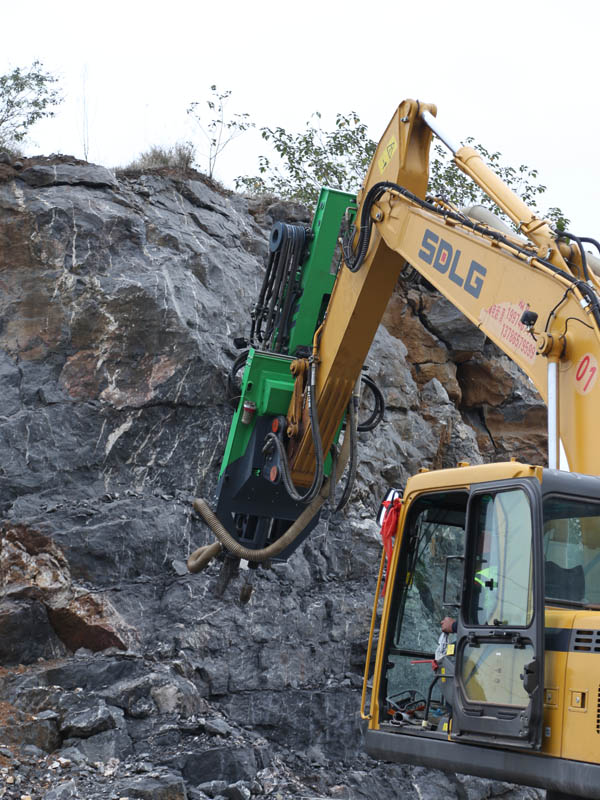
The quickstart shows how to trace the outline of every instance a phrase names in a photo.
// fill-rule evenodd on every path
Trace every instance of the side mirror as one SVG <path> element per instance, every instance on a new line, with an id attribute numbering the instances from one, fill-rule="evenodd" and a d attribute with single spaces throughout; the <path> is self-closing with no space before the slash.
<path id="1" fill-rule="evenodd" d="M 461 603 L 461 596 L 463 583 L 464 561 L 464 556 L 460 555 L 451 555 L 446 557 L 445 563 L 442 604 L 446 607 L 460 608 Z"/>

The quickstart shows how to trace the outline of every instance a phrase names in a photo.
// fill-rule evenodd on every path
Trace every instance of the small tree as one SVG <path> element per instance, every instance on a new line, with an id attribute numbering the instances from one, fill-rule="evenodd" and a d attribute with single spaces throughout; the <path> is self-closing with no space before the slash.
<path id="1" fill-rule="evenodd" d="M 375 152 L 375 144 L 368 136 L 367 126 L 361 122 L 356 112 L 336 115 L 335 126 L 331 131 L 323 130 L 320 123 L 322 114 L 315 112 L 307 123 L 305 131 L 295 135 L 280 127 L 273 128 L 261 127 L 261 136 L 267 141 L 272 143 L 281 160 L 281 167 L 275 166 L 268 156 L 259 156 L 259 176 L 240 176 L 235 180 L 236 188 L 259 194 L 274 194 L 296 200 L 311 205 L 315 203 L 321 186 L 350 191 L 357 191 Z"/>
<path id="2" fill-rule="evenodd" d="M 273 194 L 313 205 L 316 201 L 320 187 L 324 185 L 347 191 L 355 191 L 360 187 L 376 149 L 376 143 L 369 138 L 366 125 L 361 122 L 356 112 L 336 115 L 335 129 L 325 132 L 320 125 L 321 116 L 317 111 L 307 124 L 305 132 L 294 134 L 281 127 L 260 129 L 262 137 L 273 145 L 281 160 L 280 165 L 274 165 L 268 156 L 259 156 L 259 176 L 239 176 L 235 182 L 237 188 L 256 194 Z M 430 166 L 429 194 L 440 196 L 459 207 L 481 203 L 501 216 L 502 212 L 469 177 L 459 170 L 441 145 L 434 144 Z M 536 203 L 546 190 L 546 185 L 536 183 L 537 171 L 524 165 L 517 168 L 502 165 L 500 152 L 490 152 L 480 145 L 474 145 L 482 157 L 504 181 L 513 190 L 540 216 L 545 216 L 558 227 L 566 226 L 568 222 L 559 208 L 554 207 L 541 214 Z M 469 145 L 473 139 L 467 139 Z"/>
<path id="3" fill-rule="evenodd" d="M 199 110 L 201 104 L 197 102 L 192 102 L 186 112 L 193 117 L 208 143 L 208 151 L 205 155 L 207 160 L 209 178 L 213 179 L 216 161 L 219 155 L 232 140 L 247 130 L 256 126 L 249 119 L 249 113 L 236 113 L 229 120 L 226 116 L 226 104 L 231 94 L 230 90 L 219 90 L 214 83 L 210 88 L 213 96 L 206 103 L 210 112 L 215 115 L 205 123 Z"/>
<path id="4" fill-rule="evenodd" d="M 53 108 L 63 100 L 56 86 L 57 78 L 44 70 L 41 61 L 34 61 L 30 67 L 23 69 L 19 67 L 0 77 L 0 146 L 9 148 L 23 141 L 32 125 L 42 118 L 55 116 Z"/>

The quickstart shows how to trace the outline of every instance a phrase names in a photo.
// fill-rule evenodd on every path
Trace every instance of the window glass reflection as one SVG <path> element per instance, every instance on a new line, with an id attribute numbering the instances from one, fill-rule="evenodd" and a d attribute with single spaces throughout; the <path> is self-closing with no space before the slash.
<path id="1" fill-rule="evenodd" d="M 494 494 L 487 494 L 478 498 L 476 509 L 476 532 L 472 554 L 471 581 L 469 601 L 467 609 L 467 621 L 469 625 L 526 627 L 531 623 L 533 611 L 532 548 L 532 525 L 529 499 L 523 490 L 518 489 Z"/>
<path id="2" fill-rule="evenodd" d="M 532 644 L 517 648 L 510 644 L 487 643 L 476 646 L 467 645 L 465 649 L 461 675 L 463 691 L 469 701 L 475 702 L 526 707 L 529 702 L 529 697 L 523 686 L 521 676 L 524 672 L 525 665 L 532 661 L 534 653 Z"/>

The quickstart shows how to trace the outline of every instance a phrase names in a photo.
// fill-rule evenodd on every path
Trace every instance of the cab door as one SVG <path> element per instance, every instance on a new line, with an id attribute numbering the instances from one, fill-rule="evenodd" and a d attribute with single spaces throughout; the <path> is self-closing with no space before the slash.
<path id="1" fill-rule="evenodd" d="M 459 741 L 470 741 L 502 747 L 537 749 L 541 746 L 542 712 L 543 705 L 544 607 L 541 487 L 536 478 L 483 484 L 472 487 L 467 507 L 467 525 L 464 578 L 460 612 L 457 627 L 454 704 L 451 737 Z"/>

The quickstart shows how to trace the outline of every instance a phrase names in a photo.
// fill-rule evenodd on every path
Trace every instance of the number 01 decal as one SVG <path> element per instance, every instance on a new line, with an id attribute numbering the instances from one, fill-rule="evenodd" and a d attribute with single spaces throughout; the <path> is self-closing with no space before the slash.
<path id="1" fill-rule="evenodd" d="M 595 357 L 590 353 L 583 356 L 578 363 L 575 372 L 575 385 L 578 393 L 584 395 L 590 392 L 595 385 L 598 375 L 598 363 Z"/>

